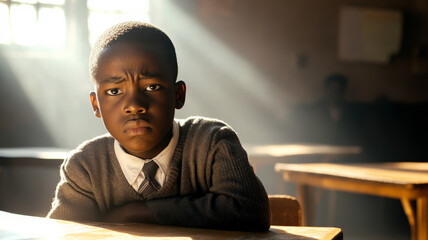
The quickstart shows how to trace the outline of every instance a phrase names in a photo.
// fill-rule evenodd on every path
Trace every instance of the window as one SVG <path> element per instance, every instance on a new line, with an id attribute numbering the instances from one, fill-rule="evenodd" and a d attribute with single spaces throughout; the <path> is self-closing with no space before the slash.
<path id="1" fill-rule="evenodd" d="M 86 3 L 78 4 L 80 0 L 0 0 L 0 47 L 4 46 L 16 48 L 29 48 L 63 50 L 67 47 L 80 47 L 88 44 L 92 45 L 98 36 L 107 28 L 119 22 L 134 20 L 146 22 L 150 22 L 149 13 L 149 0 L 87 0 Z M 87 23 L 86 27 L 81 25 Z"/>
<path id="2" fill-rule="evenodd" d="M 88 0 L 87 4 L 88 6 L 89 14 L 88 18 L 89 38 L 90 44 L 92 45 L 100 34 L 106 29 L 111 26 L 120 22 L 133 20 L 137 21 L 150 22 L 149 13 L 149 0 L 123 0 L 119 1 L 115 0 Z"/>
<path id="3" fill-rule="evenodd" d="M 65 0 L 0 0 L 0 44 L 16 45 L 23 46 L 38 46 L 50 48 L 61 48 L 65 46 L 66 38 L 66 20 L 64 8 Z"/>

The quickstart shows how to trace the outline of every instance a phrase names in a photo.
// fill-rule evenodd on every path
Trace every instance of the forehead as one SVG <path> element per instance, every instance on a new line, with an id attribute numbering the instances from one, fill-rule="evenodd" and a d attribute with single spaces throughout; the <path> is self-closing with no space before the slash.
<path id="1" fill-rule="evenodd" d="M 135 71 L 139 73 L 149 71 L 166 74 L 167 73 L 172 72 L 171 64 L 169 64 L 168 58 L 165 50 L 160 46 L 143 44 L 132 42 L 118 42 L 106 47 L 101 53 L 97 61 L 98 68 L 97 69 L 96 76 L 97 80 L 100 74 L 106 74 L 117 71 Z"/>

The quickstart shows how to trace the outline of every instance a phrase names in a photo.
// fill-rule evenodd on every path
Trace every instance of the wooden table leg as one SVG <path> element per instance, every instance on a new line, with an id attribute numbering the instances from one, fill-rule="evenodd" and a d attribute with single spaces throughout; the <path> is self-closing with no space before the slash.
<path id="1" fill-rule="evenodd" d="M 411 239 L 413 240 L 417 240 L 417 235 L 415 211 L 410 200 L 411 199 L 402 198 L 404 199 L 401 199 L 402 206 L 406 215 L 410 226 L 411 232 Z"/>
<path id="2" fill-rule="evenodd" d="M 416 199 L 417 209 L 416 230 L 417 240 L 427 240 L 428 238 L 428 198 L 424 197 L 425 198 L 420 198 Z"/>
<path id="3" fill-rule="evenodd" d="M 334 226 L 335 224 L 336 213 L 337 203 L 337 192 L 335 191 L 330 191 L 326 193 L 328 194 L 328 204 L 327 211 L 328 209 L 327 216 L 327 222 L 329 226 Z M 319 200 L 318 201 L 319 203 Z"/>
<path id="4" fill-rule="evenodd" d="M 315 210 L 315 203 L 314 198 L 313 187 L 307 186 L 309 185 L 298 184 L 297 189 L 297 197 L 301 206 L 303 215 L 303 226 L 313 226 L 315 221 L 314 222 Z"/>

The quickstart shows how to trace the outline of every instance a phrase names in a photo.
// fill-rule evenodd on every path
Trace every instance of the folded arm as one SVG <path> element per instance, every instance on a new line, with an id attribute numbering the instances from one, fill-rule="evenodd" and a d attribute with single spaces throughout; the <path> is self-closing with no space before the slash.
<path id="1" fill-rule="evenodd" d="M 234 132 L 230 131 L 223 131 L 219 141 L 214 144 L 207 158 L 205 177 L 208 187 L 207 191 L 198 191 L 198 194 L 185 195 L 178 197 L 151 200 L 146 203 L 148 208 L 152 211 L 158 223 L 172 225 L 179 225 L 195 227 L 264 231 L 269 228 L 269 201 L 263 185 L 255 175 L 253 170 L 248 161 L 246 152 L 242 148 Z M 203 181 L 201 176 L 198 181 Z"/>
<path id="2" fill-rule="evenodd" d="M 66 172 L 62 168 L 61 173 L 61 180 L 57 187 L 56 191 L 56 195 L 54 200 L 50 211 L 47 216 L 48 218 L 52 218 L 68 220 L 83 221 L 98 221 L 99 219 L 100 213 L 92 192 L 83 189 L 76 184 L 67 176 Z"/>

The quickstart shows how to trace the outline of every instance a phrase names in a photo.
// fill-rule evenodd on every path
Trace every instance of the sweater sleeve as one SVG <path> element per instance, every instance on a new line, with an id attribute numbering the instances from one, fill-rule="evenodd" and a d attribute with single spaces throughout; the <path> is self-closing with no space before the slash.
<path id="1" fill-rule="evenodd" d="M 85 221 L 94 221 L 98 220 L 99 213 L 90 182 L 89 173 L 85 170 L 83 166 L 78 164 L 77 157 L 74 156 L 69 159 L 66 159 L 62 165 L 60 171 L 61 178 L 59 183 L 58 183 L 51 209 L 47 216 L 49 218 L 53 218 L 66 220 Z"/>
<path id="2" fill-rule="evenodd" d="M 269 229 L 269 204 L 267 195 L 263 186 L 259 179 L 255 176 L 254 172 L 248 161 L 247 155 L 245 151 L 242 147 L 235 133 L 229 127 L 224 127 L 216 133 L 213 139 L 208 153 L 203 164 L 206 169 L 206 176 L 208 187 L 208 191 L 200 191 L 196 194 L 178 197 L 151 200 L 146 203 L 155 215 L 156 220 L 162 224 L 209 228 L 216 228 L 255 231 L 265 231 Z"/>

